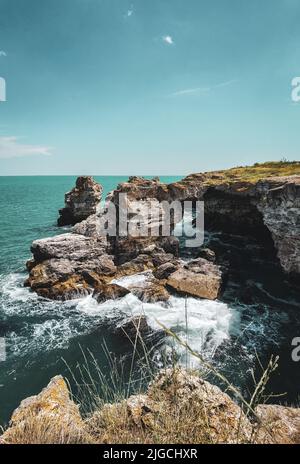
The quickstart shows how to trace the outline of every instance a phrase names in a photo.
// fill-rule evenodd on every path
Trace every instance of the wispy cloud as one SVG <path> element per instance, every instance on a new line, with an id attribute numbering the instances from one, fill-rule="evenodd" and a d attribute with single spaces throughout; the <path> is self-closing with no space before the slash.
<path id="1" fill-rule="evenodd" d="M 14 136 L 8 137 L 0 137 L 0 159 L 6 159 L 18 157 L 23 157 L 35 155 L 39 155 L 46 156 L 51 155 L 51 148 L 46 146 L 33 145 L 20 143 L 19 138 Z"/>
<path id="2" fill-rule="evenodd" d="M 132 3 L 130 7 L 127 11 L 125 15 L 125 18 L 130 18 L 134 13 L 134 6 Z"/>
<path id="3" fill-rule="evenodd" d="M 0 50 L 0 57 L 6 57 L 7 55 L 7 54 L 4 50 Z"/>
<path id="4" fill-rule="evenodd" d="M 171 96 L 175 96 L 173 97 L 180 96 L 196 94 L 199 94 L 206 93 L 210 91 L 210 87 L 199 87 L 195 88 L 191 88 L 185 89 L 172 93 Z"/>
<path id="5" fill-rule="evenodd" d="M 167 36 L 163 36 L 162 39 L 165 43 L 169 45 L 173 45 L 174 44 L 174 40 L 173 39 L 170 35 L 165 35 Z"/>
<path id="6" fill-rule="evenodd" d="M 175 92 L 170 95 L 172 97 L 178 97 L 188 95 L 199 95 L 206 94 L 216 89 L 224 87 L 231 85 L 236 82 L 238 81 L 236 80 L 230 80 L 225 82 L 211 86 L 203 87 L 201 87 L 189 88 L 181 90 Z"/>

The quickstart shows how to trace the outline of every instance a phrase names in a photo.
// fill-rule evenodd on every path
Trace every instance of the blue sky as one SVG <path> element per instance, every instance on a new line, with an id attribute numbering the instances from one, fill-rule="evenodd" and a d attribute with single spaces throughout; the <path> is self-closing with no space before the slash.
<path id="1" fill-rule="evenodd" d="M 179 175 L 281 158 L 300 159 L 300 104 L 291 101 L 291 80 L 300 74 L 300 2 L 295 0 L 27 0 L 0 0 L 0 76 L 6 80 L 7 102 L 0 102 L 0 175 L 59 174 L 144 174 Z"/>

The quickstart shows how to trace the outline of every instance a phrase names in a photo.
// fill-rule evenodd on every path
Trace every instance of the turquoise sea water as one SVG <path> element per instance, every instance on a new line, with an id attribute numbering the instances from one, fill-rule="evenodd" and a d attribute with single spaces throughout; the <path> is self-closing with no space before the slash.
<path id="1" fill-rule="evenodd" d="M 64 204 L 64 194 L 74 186 L 76 177 L 0 177 L 0 336 L 6 339 L 7 360 L 0 363 L 0 424 L 6 423 L 15 407 L 26 397 L 39 392 L 49 381 L 53 375 L 62 374 L 70 378 L 66 363 L 75 373 L 83 359 L 82 351 L 90 350 L 105 371 L 109 368 L 102 346 L 105 341 L 109 352 L 116 356 L 128 355 L 128 347 L 109 330 L 115 319 L 141 312 L 141 302 L 131 294 L 118 302 L 107 302 L 101 305 L 90 297 L 63 303 L 42 299 L 22 286 L 26 276 L 25 263 L 31 257 L 30 246 L 33 240 L 67 232 L 69 228 L 56 228 L 57 212 Z M 217 302 L 172 296 L 168 304 L 144 304 L 142 308 L 154 328 L 157 319 L 185 338 L 185 303 L 188 307 L 189 343 L 217 364 L 243 392 L 249 390 L 249 369 L 257 367 L 256 352 L 265 363 L 272 353 L 280 354 L 282 360 L 279 371 L 271 385 L 275 393 L 288 392 L 282 401 L 292 403 L 297 402 L 300 382 L 300 364 L 291 362 L 291 339 L 299 335 L 300 319 L 300 294 L 289 288 L 280 272 L 275 272 L 270 265 L 253 259 L 257 254 L 255 246 L 250 240 L 242 242 L 241 238 L 229 239 L 217 234 L 209 239 L 218 248 L 224 248 L 237 257 L 238 272 L 234 273 L 222 300 Z M 238 300 L 237 289 L 242 288 L 249 279 L 256 282 L 258 304 L 245 305 Z M 104 196 L 127 177 L 95 177 L 104 186 Z M 179 178 L 166 176 L 162 181 L 171 182 Z M 178 355 L 184 355 L 178 348 Z"/>

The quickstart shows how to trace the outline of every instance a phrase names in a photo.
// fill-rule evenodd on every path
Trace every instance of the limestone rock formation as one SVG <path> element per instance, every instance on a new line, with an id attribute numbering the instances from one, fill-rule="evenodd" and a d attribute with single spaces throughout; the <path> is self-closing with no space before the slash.
<path id="1" fill-rule="evenodd" d="M 33 242 L 31 250 L 33 254 L 33 260 L 29 260 L 29 277 L 25 283 L 25 285 L 29 286 L 40 295 L 47 298 L 64 300 L 86 295 L 93 292 L 93 287 L 90 282 L 86 277 L 88 272 L 92 272 L 104 279 L 108 279 L 114 275 L 116 270 L 112 256 L 108 254 L 106 238 L 96 239 L 76 234 L 70 233 Z"/>
<path id="2" fill-rule="evenodd" d="M 270 178 L 257 184 L 257 188 L 261 195 L 260 200 L 257 204 L 257 207 L 262 214 L 264 223 L 271 233 L 278 255 L 282 268 L 289 274 L 300 275 L 300 176 L 293 176 L 289 177 Z"/>
<path id="3" fill-rule="evenodd" d="M 84 272 L 94 272 L 102 282 L 107 283 L 114 277 L 142 272 L 153 268 L 155 277 L 161 280 L 167 279 L 169 287 L 176 291 L 198 297 L 214 299 L 221 295 L 222 271 L 212 249 L 197 249 L 195 255 L 205 260 L 185 266 L 180 265 L 178 258 L 179 252 L 179 239 L 173 236 L 166 237 L 156 236 L 137 237 L 133 235 L 121 236 L 118 229 L 115 237 L 103 237 L 99 232 L 99 222 L 103 221 L 103 214 L 95 211 L 101 195 L 101 188 L 90 178 L 79 178 L 75 189 L 69 194 L 67 209 L 80 223 L 76 224 L 71 233 L 34 242 L 32 246 L 33 259 L 28 262 L 29 277 L 26 284 L 39 294 L 48 298 L 74 298 L 94 291 L 93 285 L 84 278 Z M 261 165 L 208 173 L 194 174 L 172 184 L 163 184 L 157 179 L 149 180 L 134 176 L 108 195 L 118 211 L 120 207 L 120 193 L 127 193 L 126 207 L 129 212 L 128 222 L 133 219 L 138 227 L 142 224 L 156 230 L 163 225 L 165 217 L 162 210 L 158 217 L 149 218 L 147 207 L 153 202 L 159 207 L 161 201 L 170 202 L 177 200 L 200 200 L 205 202 L 205 227 L 211 230 L 243 235 L 253 235 L 275 255 L 275 248 L 281 268 L 293 279 L 300 281 L 300 163 L 269 163 Z M 140 293 L 141 298 L 151 298 L 148 291 Z M 175 227 L 175 223 L 171 217 L 171 229 Z M 281 176 L 282 172 L 295 175 Z M 141 202 L 137 208 L 135 202 Z M 162 294 L 167 295 L 162 288 Z"/>
<path id="4" fill-rule="evenodd" d="M 91 176 L 82 176 L 77 178 L 75 187 L 65 195 L 65 207 L 59 211 L 60 216 L 58 219 L 58 226 L 73 225 L 86 219 L 97 212 L 97 208 L 101 200 L 102 188 L 98 183 L 97 184 Z"/>

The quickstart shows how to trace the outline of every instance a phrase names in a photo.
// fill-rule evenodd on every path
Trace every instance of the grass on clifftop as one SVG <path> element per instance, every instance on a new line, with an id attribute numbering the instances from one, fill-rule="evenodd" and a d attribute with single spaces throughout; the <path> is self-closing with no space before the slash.
<path id="1" fill-rule="evenodd" d="M 260 180 L 270 177 L 279 177 L 296 175 L 300 175 L 300 161 L 284 161 L 273 162 L 257 163 L 251 166 L 241 166 L 225 170 L 204 173 L 207 178 L 207 183 L 216 184 L 227 182 L 231 183 L 234 182 L 244 182 L 255 183 Z M 192 178 L 193 176 L 187 176 Z"/>

